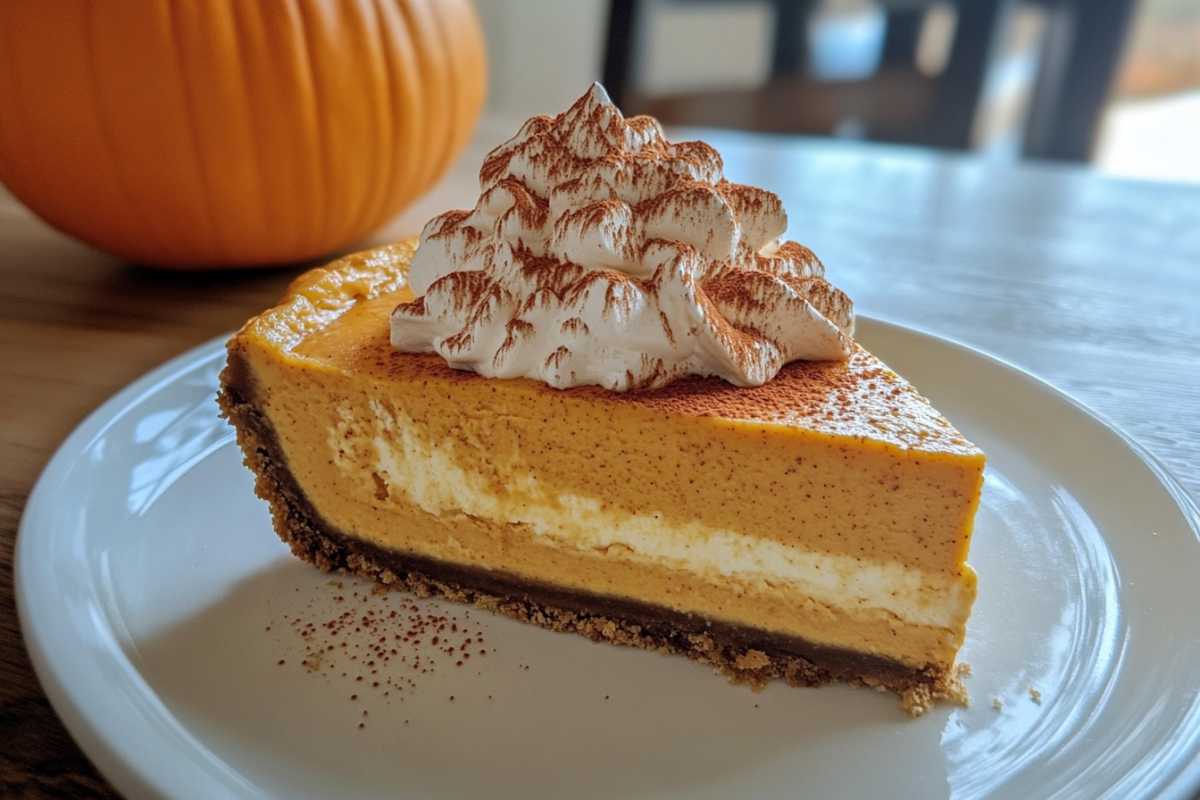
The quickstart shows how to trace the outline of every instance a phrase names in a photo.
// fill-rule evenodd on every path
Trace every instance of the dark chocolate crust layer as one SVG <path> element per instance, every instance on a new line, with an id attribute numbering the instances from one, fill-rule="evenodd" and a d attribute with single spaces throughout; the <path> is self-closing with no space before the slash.
<path id="1" fill-rule="evenodd" d="M 799 638 L 711 620 L 662 607 L 615 597 L 574 591 L 530 581 L 508 573 L 462 566 L 385 548 L 343 534 L 324 522 L 291 476 L 271 424 L 253 401 L 248 372 L 236 353 L 231 353 L 230 363 L 223 374 L 218 404 L 234 427 L 248 467 L 256 474 L 256 493 L 270 504 L 275 530 L 297 556 L 329 572 L 347 570 L 389 587 L 470 604 L 556 631 L 579 633 L 593 640 L 682 655 L 711 665 L 733 680 L 757 687 L 779 677 L 794 686 L 815 686 L 837 680 L 899 693 L 904 709 L 917 716 L 939 699 L 966 702 L 958 671 L 949 674 L 930 668 L 918 670 L 895 661 L 845 649 L 825 647 Z"/>

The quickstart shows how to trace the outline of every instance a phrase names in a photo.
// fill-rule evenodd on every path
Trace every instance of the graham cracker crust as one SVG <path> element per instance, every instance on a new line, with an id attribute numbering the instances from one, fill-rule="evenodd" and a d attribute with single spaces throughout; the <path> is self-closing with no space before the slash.
<path id="1" fill-rule="evenodd" d="M 968 699 L 960 677 L 968 672 L 965 664 L 946 672 L 932 668 L 918 670 L 893 660 L 813 643 L 802 639 L 719 622 L 657 606 L 604 595 L 569 591 L 506 573 L 462 566 L 385 548 L 344 535 L 322 520 L 290 474 L 270 422 L 254 403 L 247 369 L 232 352 L 217 400 L 225 417 L 234 425 L 246 464 L 256 476 L 256 494 L 269 503 L 275 530 L 296 556 L 328 572 L 343 570 L 374 580 L 381 586 L 472 605 L 554 631 L 580 634 L 592 640 L 685 656 L 711 666 L 734 682 L 758 688 L 777 678 L 793 686 L 816 686 L 835 681 L 895 692 L 907 713 L 918 717 L 940 700 L 965 705 Z"/>

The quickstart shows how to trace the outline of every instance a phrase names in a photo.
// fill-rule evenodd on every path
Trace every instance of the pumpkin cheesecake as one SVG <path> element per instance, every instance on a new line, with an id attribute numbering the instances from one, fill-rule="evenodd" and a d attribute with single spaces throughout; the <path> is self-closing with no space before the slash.
<path id="1" fill-rule="evenodd" d="M 799 686 L 840 680 L 894 690 L 914 714 L 939 698 L 962 698 L 955 660 L 975 595 L 976 577 L 966 560 L 982 481 L 985 457 L 901 377 L 853 341 L 853 308 L 808 249 L 779 240 L 787 221 L 774 194 L 725 181 L 716 151 L 700 143 L 669 143 L 653 119 L 622 117 L 597 86 L 561 115 L 534 118 L 484 162 L 478 205 L 433 219 L 418 239 L 358 254 L 300 277 L 277 306 L 252 319 L 231 339 L 219 397 L 281 536 L 298 556 L 326 570 L 346 569 L 399 588 L 476 604 L 538 625 L 606 641 L 687 655 L 754 685 L 779 677 Z"/>

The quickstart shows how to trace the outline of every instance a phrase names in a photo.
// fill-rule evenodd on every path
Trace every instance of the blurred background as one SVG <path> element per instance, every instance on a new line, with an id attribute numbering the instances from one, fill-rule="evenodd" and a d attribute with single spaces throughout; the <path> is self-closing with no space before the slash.
<path id="1" fill-rule="evenodd" d="M 843 137 L 973 151 L 998 160 L 1034 158 L 1091 164 L 1104 173 L 1145 179 L 1200 183 L 1200 3 L 1194 0 L 606 0 L 478 0 L 489 52 L 489 111 L 516 119 L 565 107 L 589 80 L 601 79 L 627 113 L 653 113 L 669 126 L 702 126 Z"/>

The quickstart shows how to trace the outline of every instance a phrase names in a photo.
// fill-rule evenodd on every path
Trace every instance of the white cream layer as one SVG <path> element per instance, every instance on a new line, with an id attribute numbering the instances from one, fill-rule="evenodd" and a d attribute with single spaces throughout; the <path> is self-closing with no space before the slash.
<path id="1" fill-rule="evenodd" d="M 369 433 L 378 470 L 392 493 L 402 492 L 407 500 L 428 513 L 439 516 L 463 514 L 496 523 L 521 525 L 553 546 L 569 547 L 618 559 L 691 572 L 709 580 L 735 581 L 749 591 L 802 593 L 825 605 L 860 613 L 876 610 L 893 615 L 908 623 L 941 627 L 959 624 L 969 610 L 970 600 L 952 577 L 910 568 L 894 562 L 875 562 L 811 551 L 694 522 L 666 524 L 659 514 L 631 514 L 603 507 L 598 499 L 570 493 L 551 493 L 528 471 L 513 470 L 514 478 L 503 496 L 495 494 L 484 475 L 462 468 L 449 447 L 423 439 L 409 416 L 376 400 L 370 401 L 376 429 Z M 347 406 L 338 408 L 339 423 L 330 433 L 329 444 L 335 464 L 354 472 L 361 466 L 343 452 L 354 419 Z"/>

